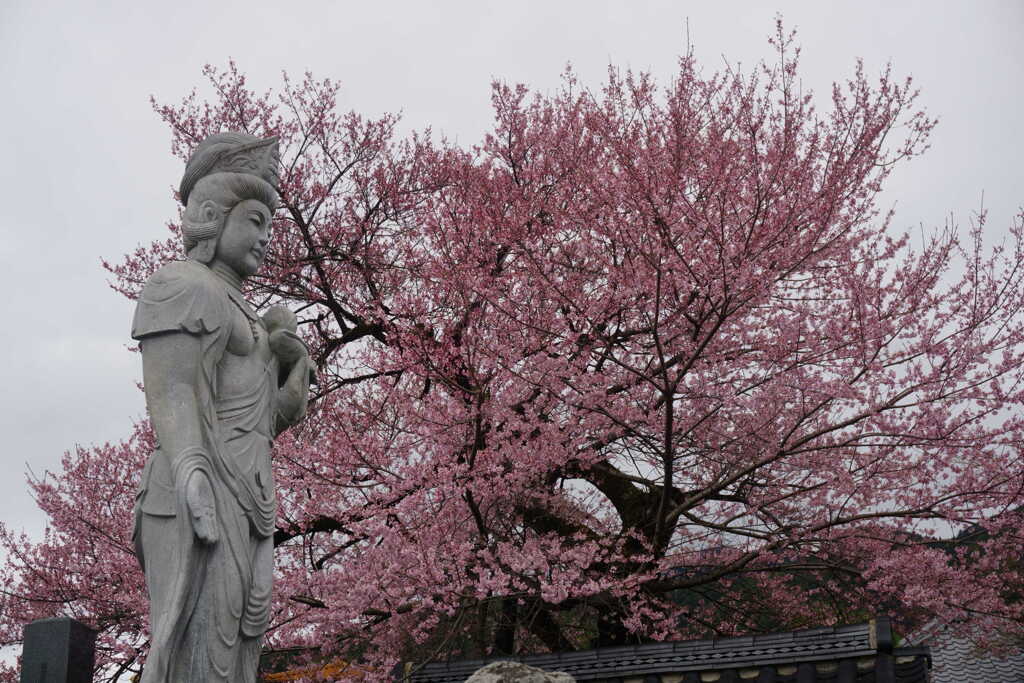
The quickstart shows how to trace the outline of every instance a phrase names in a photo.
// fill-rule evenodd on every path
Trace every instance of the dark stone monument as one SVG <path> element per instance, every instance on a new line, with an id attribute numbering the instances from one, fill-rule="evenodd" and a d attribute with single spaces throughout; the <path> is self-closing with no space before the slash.
<path id="1" fill-rule="evenodd" d="M 93 674 L 96 632 L 83 624 L 70 618 L 51 618 L 32 622 L 24 627 L 22 668 L 20 679 L 21 683 L 92 683 Z"/>

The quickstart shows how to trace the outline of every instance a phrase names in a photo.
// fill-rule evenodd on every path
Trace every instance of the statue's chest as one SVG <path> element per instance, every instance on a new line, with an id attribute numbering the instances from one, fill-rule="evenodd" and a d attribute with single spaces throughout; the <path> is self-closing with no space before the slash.
<path id="1" fill-rule="evenodd" d="M 264 382 L 271 373 L 273 360 L 268 341 L 268 334 L 262 322 L 258 317 L 248 315 L 234 305 L 230 319 L 230 330 L 225 351 L 218 368 L 219 382 L 222 392 L 228 395 L 251 391 L 255 382 Z"/>

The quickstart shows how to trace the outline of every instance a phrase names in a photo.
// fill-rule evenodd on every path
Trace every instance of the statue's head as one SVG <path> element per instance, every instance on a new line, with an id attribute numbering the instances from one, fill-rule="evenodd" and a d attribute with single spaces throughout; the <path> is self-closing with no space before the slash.
<path id="1" fill-rule="evenodd" d="M 214 258 L 218 239 L 233 208 L 241 202 L 254 199 L 266 206 L 272 214 L 277 205 L 278 155 L 276 137 L 262 139 L 243 133 L 226 132 L 213 135 L 202 141 L 194 150 L 188 161 L 179 192 L 182 202 L 186 207 L 182 223 L 182 233 L 186 255 L 198 261 L 208 263 Z"/>

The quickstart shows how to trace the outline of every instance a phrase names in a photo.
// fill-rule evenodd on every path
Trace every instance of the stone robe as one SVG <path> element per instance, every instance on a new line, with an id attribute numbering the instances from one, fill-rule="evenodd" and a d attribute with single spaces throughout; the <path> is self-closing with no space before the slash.
<path id="1" fill-rule="evenodd" d="M 202 442 L 173 460 L 158 449 L 147 461 L 137 496 L 133 537 L 139 559 L 145 571 L 151 606 L 151 646 L 141 683 L 250 683 L 256 680 L 262 637 L 269 619 L 273 567 L 272 544 L 276 507 L 270 455 L 275 428 L 278 363 L 268 347 L 266 327 L 237 290 L 201 263 L 189 260 L 167 264 L 150 278 L 139 297 L 131 335 L 144 344 L 148 336 L 172 333 L 198 336 L 202 346 L 195 387 Z M 214 492 L 219 541 L 207 546 L 196 539 L 185 495 L 185 483 L 195 470 L 206 473 Z"/>

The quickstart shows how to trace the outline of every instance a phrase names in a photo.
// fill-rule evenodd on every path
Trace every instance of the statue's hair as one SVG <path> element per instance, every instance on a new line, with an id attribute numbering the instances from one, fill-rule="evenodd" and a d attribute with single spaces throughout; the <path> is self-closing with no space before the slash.
<path id="1" fill-rule="evenodd" d="M 199 179 L 191 190 L 183 217 L 181 229 L 186 255 L 205 264 L 213 259 L 218 238 L 230 211 L 240 202 L 247 199 L 254 199 L 264 203 L 273 213 L 278 201 L 278 194 L 272 186 L 260 177 L 246 173 L 215 173 Z"/>
<path id="2" fill-rule="evenodd" d="M 191 152 L 179 189 L 179 193 L 182 203 L 187 205 L 190 194 L 197 182 L 205 176 L 217 173 L 245 173 L 260 177 L 276 189 L 279 183 L 278 172 L 279 159 L 278 138 L 274 136 L 262 139 L 247 133 L 233 132 L 225 132 L 212 135 L 201 141 Z"/>

